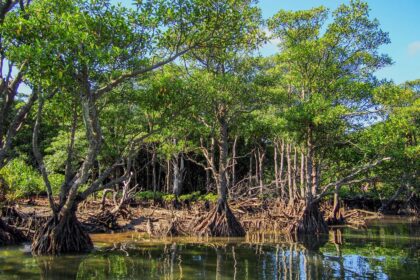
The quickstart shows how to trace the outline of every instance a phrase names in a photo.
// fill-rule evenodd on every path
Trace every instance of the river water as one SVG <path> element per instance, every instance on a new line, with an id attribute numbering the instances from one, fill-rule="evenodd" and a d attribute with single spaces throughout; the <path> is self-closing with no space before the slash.
<path id="1" fill-rule="evenodd" d="M 331 231 L 329 235 L 314 239 L 309 237 L 299 241 L 294 241 L 282 235 L 270 234 L 255 234 L 242 238 L 230 239 L 182 238 L 151 240 L 135 233 L 92 235 L 96 250 L 88 255 L 75 256 L 71 255 L 56 257 L 32 257 L 29 251 L 29 245 L 14 247 L 0 248 L 0 279 L 169 279 L 230 279 L 392 279 L 420 279 L 420 222 L 404 218 L 388 218 L 371 222 L 367 229 L 339 228 Z"/>

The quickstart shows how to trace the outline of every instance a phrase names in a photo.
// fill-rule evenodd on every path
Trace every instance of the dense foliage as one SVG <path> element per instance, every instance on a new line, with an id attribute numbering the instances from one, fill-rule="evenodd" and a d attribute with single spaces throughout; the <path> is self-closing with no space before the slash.
<path id="1" fill-rule="evenodd" d="M 136 198 L 172 201 L 216 201 L 214 193 L 222 200 L 250 197 L 282 199 L 291 205 L 300 199 L 314 204 L 331 197 L 371 197 L 384 202 L 395 199 L 410 200 L 419 193 L 420 81 L 408 81 L 401 85 L 375 78 L 375 72 L 391 63 L 390 57 L 379 52 L 381 46 L 390 42 L 388 34 L 381 30 L 378 20 L 370 18 L 368 4 L 356 0 L 333 11 L 320 7 L 305 11 L 280 11 L 265 23 L 254 0 L 207 1 L 203 0 L 165 1 L 157 0 L 134 1 L 132 6 L 115 5 L 106 0 L 36 1 L 31 1 L 0 1 L 1 104 L 0 139 L 0 171 L 2 192 L 11 200 L 37 194 L 48 194 L 54 215 L 63 217 L 80 202 L 101 191 L 118 191 L 128 187 L 138 193 Z M 257 52 L 267 40 L 279 40 L 278 53 L 270 57 L 259 57 Z"/>

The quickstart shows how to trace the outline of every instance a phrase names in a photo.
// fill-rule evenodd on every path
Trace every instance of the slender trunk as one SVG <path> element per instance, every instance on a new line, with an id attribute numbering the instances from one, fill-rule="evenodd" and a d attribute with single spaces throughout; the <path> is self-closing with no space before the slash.
<path id="1" fill-rule="evenodd" d="M 294 149 L 293 166 L 292 173 L 293 171 L 292 187 L 293 185 L 293 192 L 295 196 L 299 196 L 299 194 L 297 190 L 297 184 L 296 182 L 298 174 L 297 173 L 297 149 L 295 145 Z"/>
<path id="2" fill-rule="evenodd" d="M 162 190 L 161 186 L 163 185 L 161 184 L 162 178 L 162 168 L 161 164 L 158 164 L 157 181 L 157 190 L 160 191 L 164 191 L 164 189 Z"/>
<path id="3" fill-rule="evenodd" d="M 294 195 L 292 183 L 292 164 L 290 155 L 291 149 L 291 144 L 287 144 L 286 146 L 286 150 L 287 168 L 287 178 L 289 194 L 289 204 L 292 204 L 294 200 Z"/>
<path id="4" fill-rule="evenodd" d="M 219 179 L 218 190 L 219 200 L 226 202 L 227 200 L 227 182 L 226 171 L 228 163 L 228 129 L 226 121 L 224 117 L 219 118 L 220 129 L 220 133 L 219 154 L 220 152 L 219 161 Z"/>
<path id="5" fill-rule="evenodd" d="M 278 144 L 275 140 L 274 145 L 274 161 L 275 177 L 275 183 L 276 189 L 278 192 L 279 197 L 281 197 L 281 193 L 279 181 L 278 170 Z"/>
<path id="6" fill-rule="evenodd" d="M 171 161 L 169 158 L 167 161 L 166 168 L 167 172 L 166 177 L 166 193 L 169 193 L 170 191 L 171 180 L 172 172 L 171 165 Z"/>
<path id="7" fill-rule="evenodd" d="M 231 185 L 233 188 L 236 184 L 236 162 L 237 164 L 236 157 L 236 150 L 237 146 L 238 136 L 235 136 L 235 137 L 232 149 L 232 173 L 231 177 L 232 177 Z"/>
<path id="8" fill-rule="evenodd" d="M 38 141 L 40 126 L 41 122 L 44 99 L 40 97 L 36 119 L 33 131 L 32 140 L 33 152 L 37 162 L 43 178 L 46 187 L 49 204 L 52 211 L 53 211 L 53 215 L 56 215 L 57 211 L 53 198 L 52 188 L 49 180 L 48 175 L 43 159 L 42 155 L 39 149 L 39 145 Z"/>
<path id="9" fill-rule="evenodd" d="M 332 218 L 337 222 L 341 221 L 343 217 L 340 214 L 340 208 L 339 191 L 339 185 L 336 185 L 334 191 L 334 197 L 332 214 Z"/>
<path id="10" fill-rule="evenodd" d="M 307 142 L 307 151 L 306 172 L 306 178 L 307 184 L 306 197 L 306 202 L 308 205 L 312 203 L 313 193 L 313 182 L 312 177 L 314 170 L 313 165 L 314 151 L 312 141 L 312 131 L 310 125 L 307 130 L 308 131 Z"/>
<path id="11" fill-rule="evenodd" d="M 252 185 L 252 179 L 253 173 L 252 175 L 253 167 L 253 155 L 252 153 L 249 157 L 249 165 L 248 180 L 248 184 L 250 188 Z"/>
<path id="12" fill-rule="evenodd" d="M 153 191 L 155 194 L 157 190 L 156 171 L 156 152 L 154 147 L 153 146 L 152 157 L 151 167 L 152 169 L 152 181 Z"/>
<path id="13" fill-rule="evenodd" d="M 258 151 L 258 160 L 259 164 L 258 169 L 258 177 L 260 189 L 260 194 L 263 195 L 263 186 L 264 188 L 263 179 L 263 167 L 265 155 L 265 152 L 263 148 L 259 148 Z"/>
<path id="14" fill-rule="evenodd" d="M 211 168 L 214 168 L 216 166 L 215 163 L 215 152 L 216 140 L 213 136 L 211 139 L 211 140 L 209 158 L 210 156 L 210 164 L 209 164 Z M 208 188 L 207 192 L 210 192 L 211 188 L 211 172 L 210 170 L 206 170 L 208 175 L 208 184 L 207 186 Z M 219 180 L 214 180 L 216 183 L 217 185 L 217 181 Z"/>
<path id="15" fill-rule="evenodd" d="M 284 140 L 282 140 L 281 143 L 280 160 L 280 168 L 279 172 L 280 188 L 281 198 L 283 199 L 285 195 L 284 187 L 285 183 L 283 179 L 284 160 Z"/>
<path id="16" fill-rule="evenodd" d="M 254 153 L 255 165 L 255 173 L 254 177 L 255 179 L 254 184 L 257 185 L 259 181 L 259 162 L 257 152 L 258 154 L 258 149 L 255 149 Z"/>
<path id="17" fill-rule="evenodd" d="M 177 198 L 182 192 L 182 188 L 183 180 L 182 180 L 184 169 L 184 161 L 183 157 L 178 154 L 177 154 L 173 160 L 173 165 L 172 163 L 174 176 L 173 177 L 173 193 Z"/>
<path id="18" fill-rule="evenodd" d="M 305 179 L 305 156 L 303 152 L 300 155 L 300 165 L 301 163 L 300 170 L 300 185 L 301 197 L 305 197 L 305 186 L 306 188 Z"/>

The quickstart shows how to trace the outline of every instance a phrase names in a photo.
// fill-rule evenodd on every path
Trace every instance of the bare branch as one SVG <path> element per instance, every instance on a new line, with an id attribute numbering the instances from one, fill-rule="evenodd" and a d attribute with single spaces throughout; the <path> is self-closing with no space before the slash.
<path id="1" fill-rule="evenodd" d="M 378 160 L 372 163 L 367 164 L 353 171 L 347 176 L 343 178 L 338 181 L 330 183 L 323 187 L 322 190 L 315 200 L 318 201 L 323 197 L 325 196 L 329 189 L 336 186 L 340 186 L 348 184 L 357 182 L 357 180 L 353 181 L 353 179 L 362 173 L 378 165 L 384 161 L 388 161 L 392 158 L 387 157 Z"/>

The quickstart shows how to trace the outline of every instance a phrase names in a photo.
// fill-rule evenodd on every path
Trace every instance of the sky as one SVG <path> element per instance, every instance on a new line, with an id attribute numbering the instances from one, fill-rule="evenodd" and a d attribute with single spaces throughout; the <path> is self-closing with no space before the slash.
<path id="1" fill-rule="evenodd" d="M 402 83 L 409 80 L 420 79 L 420 0 L 365 0 L 371 9 L 370 17 L 379 19 L 382 30 L 388 32 L 391 40 L 390 44 L 382 47 L 381 52 L 389 55 L 393 61 L 393 65 L 387 67 L 377 72 L 378 77 L 392 80 L 397 83 Z M 350 0 L 259 0 L 259 7 L 261 8 L 264 18 L 267 19 L 272 16 L 281 9 L 292 10 L 308 9 L 322 5 L 332 10 L 344 3 L 349 3 Z M 263 47 L 261 51 L 262 55 L 269 55 L 274 53 L 278 50 L 274 41 Z M 130 5 L 133 0 L 112 0 L 112 2 L 121 2 L 126 5 Z"/>
<path id="2" fill-rule="evenodd" d="M 372 18 L 376 18 L 379 20 L 382 30 L 389 33 L 391 44 L 381 47 L 381 52 L 389 55 L 393 61 L 393 65 L 387 67 L 377 72 L 377 76 L 380 78 L 392 79 L 395 83 L 401 83 L 409 80 L 420 79 L 420 0 L 365 0 L 368 4 L 371 10 L 370 14 Z M 330 9 L 334 9 L 342 3 L 349 3 L 349 1 L 339 0 L 260 0 L 259 5 L 262 10 L 263 16 L 266 19 L 272 16 L 280 9 L 293 10 L 307 9 L 319 6 L 324 6 Z M 265 46 L 261 51 L 263 55 L 272 54 L 276 52 L 276 44 L 271 43 Z"/>

